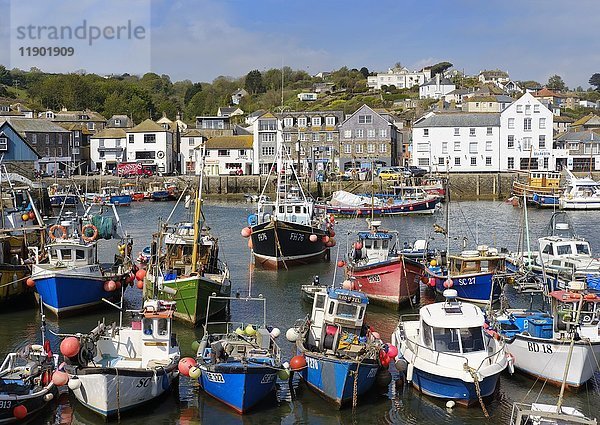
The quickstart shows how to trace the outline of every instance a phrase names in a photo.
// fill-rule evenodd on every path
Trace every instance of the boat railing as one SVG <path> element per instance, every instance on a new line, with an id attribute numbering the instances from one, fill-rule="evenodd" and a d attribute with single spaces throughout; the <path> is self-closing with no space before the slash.
<path id="1" fill-rule="evenodd" d="M 425 361 L 438 365 L 442 365 L 459 370 L 463 370 L 465 365 L 470 366 L 470 362 L 473 362 L 473 358 L 470 358 L 460 353 L 439 352 L 406 337 L 405 341 L 410 350 L 418 357 Z M 504 354 L 504 342 L 500 342 L 497 350 L 483 358 L 474 370 L 478 371 L 487 364 L 489 365 L 499 360 Z M 403 322 L 410 321 L 419 321 L 421 317 L 417 314 L 408 314 L 400 316 L 399 328 L 404 331 Z"/>

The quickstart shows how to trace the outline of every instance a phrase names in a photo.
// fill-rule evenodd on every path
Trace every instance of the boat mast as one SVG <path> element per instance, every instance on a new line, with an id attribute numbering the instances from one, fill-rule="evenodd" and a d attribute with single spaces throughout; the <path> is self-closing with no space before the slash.
<path id="1" fill-rule="evenodd" d="M 195 273 L 197 270 L 198 251 L 200 242 L 202 225 L 201 223 L 202 191 L 205 156 L 205 143 L 203 140 L 200 148 L 201 160 L 200 174 L 198 177 L 198 188 L 196 194 L 196 198 L 194 214 L 194 241 L 192 255 L 191 273 Z"/>
<path id="2" fill-rule="evenodd" d="M 276 120 L 277 131 L 276 136 L 276 167 L 275 171 L 277 174 L 276 183 L 276 187 L 275 210 L 278 214 L 279 209 L 281 190 L 282 179 L 283 155 L 282 148 L 283 150 L 282 141 L 282 133 L 279 128 L 278 120 Z"/>
<path id="3" fill-rule="evenodd" d="M 374 163 L 372 159 L 371 161 L 371 223 L 373 222 L 374 218 Z"/>

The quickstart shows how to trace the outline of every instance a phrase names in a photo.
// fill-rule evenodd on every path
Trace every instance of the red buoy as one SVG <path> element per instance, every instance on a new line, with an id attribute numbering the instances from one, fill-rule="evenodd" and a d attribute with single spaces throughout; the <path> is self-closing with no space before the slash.
<path id="1" fill-rule="evenodd" d="M 336 233 L 335 232 L 332 228 L 330 231 L 329 229 L 329 235 L 330 237 L 334 237 Z"/>
<path id="2" fill-rule="evenodd" d="M 78 338 L 74 337 L 67 337 L 61 342 L 60 347 L 60 352 L 66 357 L 72 357 L 76 356 L 80 349 L 80 343 Z"/>
<path id="3" fill-rule="evenodd" d="M 290 366 L 291 370 L 296 371 L 303 369 L 307 366 L 307 363 L 305 357 L 301 355 L 298 355 L 291 358 L 290 362 Z"/>
<path id="4" fill-rule="evenodd" d="M 110 280 L 104 283 L 104 290 L 107 292 L 112 292 L 116 290 L 116 283 L 112 280 Z"/>
<path id="5" fill-rule="evenodd" d="M 190 357 L 185 357 L 180 360 L 178 364 L 178 369 L 180 373 L 181 374 L 185 376 L 189 376 L 189 370 L 193 367 L 197 365 L 197 364 L 196 360 Z"/>
<path id="6" fill-rule="evenodd" d="M 67 384 L 69 379 L 69 375 L 65 372 L 63 372 L 58 370 L 53 373 L 52 377 L 52 381 L 55 386 L 62 386 Z"/>
<path id="7" fill-rule="evenodd" d="M 344 260 L 340 260 L 337 262 L 337 266 L 340 267 L 340 268 L 345 266 L 345 262 Z"/>
<path id="8" fill-rule="evenodd" d="M 27 416 L 28 412 L 26 406 L 22 405 L 17 405 L 13 410 L 13 415 L 16 419 L 21 420 L 22 420 Z"/>
<path id="9" fill-rule="evenodd" d="M 362 250 L 363 246 L 361 242 L 356 242 L 354 245 L 355 250 Z"/>
<path id="10" fill-rule="evenodd" d="M 324 243 L 325 243 L 329 242 L 329 238 L 330 240 L 329 236 L 326 235 L 322 237 L 323 244 Z"/>
<path id="11" fill-rule="evenodd" d="M 250 236 L 252 232 L 250 227 L 244 227 L 241 231 L 241 235 L 246 238 Z"/>
<path id="12" fill-rule="evenodd" d="M 398 354 L 398 348 L 393 345 L 389 345 L 387 354 L 390 359 L 394 359 Z"/>
<path id="13" fill-rule="evenodd" d="M 26 281 L 26 285 L 31 288 L 35 286 L 35 282 L 32 278 L 28 278 Z"/>
<path id="14" fill-rule="evenodd" d="M 136 283 L 137 288 L 139 289 L 143 289 L 143 281 L 139 280 Z"/>

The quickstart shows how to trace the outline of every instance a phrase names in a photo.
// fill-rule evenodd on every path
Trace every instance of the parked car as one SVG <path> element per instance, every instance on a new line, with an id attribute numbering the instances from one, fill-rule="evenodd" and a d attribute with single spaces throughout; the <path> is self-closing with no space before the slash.
<path id="1" fill-rule="evenodd" d="M 384 170 L 379 172 L 379 177 L 383 180 L 397 180 L 401 179 L 404 175 L 400 172 L 392 169 L 388 170 Z"/>
<path id="2" fill-rule="evenodd" d="M 412 176 L 417 177 L 421 177 L 425 176 L 428 172 L 428 170 L 421 168 L 417 166 L 409 166 L 408 169 Z"/>

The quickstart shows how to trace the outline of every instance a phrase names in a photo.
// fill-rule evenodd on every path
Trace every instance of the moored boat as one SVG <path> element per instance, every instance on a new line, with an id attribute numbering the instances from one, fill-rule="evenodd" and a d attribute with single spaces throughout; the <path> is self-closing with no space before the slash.
<path id="1" fill-rule="evenodd" d="M 130 206 L 132 201 L 132 197 L 129 193 L 124 193 L 119 187 L 115 186 L 109 186 L 101 188 L 101 195 L 104 200 L 116 206 Z"/>
<path id="2" fill-rule="evenodd" d="M 262 323 L 209 322 L 207 317 L 204 328 L 205 332 L 197 351 L 198 380 L 203 391 L 241 414 L 246 413 L 274 392 L 278 374 L 286 378 L 288 373 L 282 365 L 279 348 L 275 341 L 280 331 L 276 328 L 266 328 L 266 301 L 263 297 L 253 298 L 249 296 L 244 298 L 226 298 L 222 300 L 217 297 L 209 297 L 209 309 L 212 302 L 219 301 L 251 303 L 250 305 L 262 304 Z M 217 326 L 222 327 L 222 331 L 209 331 Z"/>
<path id="3" fill-rule="evenodd" d="M 375 338 L 364 323 L 368 299 L 364 293 L 338 288 L 329 288 L 316 294 L 311 315 L 297 322 L 294 328 L 289 329 L 285 336 L 296 344 L 298 356 L 291 360 L 292 369 L 300 370 L 301 377 L 311 389 L 324 398 L 332 402 L 339 408 L 346 403 L 351 402 L 355 405 L 361 396 L 370 390 L 374 383 L 380 366 L 379 360 L 382 347 L 381 341 Z"/>
<path id="4" fill-rule="evenodd" d="M 175 303 L 154 300 L 145 300 L 142 310 L 134 312 L 134 316 L 130 327 L 105 326 L 103 321 L 89 333 L 71 336 L 75 341 L 77 349 L 74 354 L 66 359 L 67 365 L 65 369 L 70 375 L 69 386 L 78 401 L 91 410 L 105 417 L 111 417 L 151 402 L 169 390 L 178 377 L 179 346 L 172 330 L 172 315 Z"/>
<path id="5" fill-rule="evenodd" d="M 352 284 L 352 289 L 365 293 L 371 302 L 395 307 L 406 302 L 414 302 L 419 298 L 420 290 L 420 280 L 424 273 L 424 266 L 415 259 L 404 256 L 399 251 L 397 232 L 380 230 L 381 221 L 370 221 L 370 230 L 357 232 L 357 241 L 352 244 L 352 248 L 348 255 L 346 273 Z"/>
<path id="6" fill-rule="evenodd" d="M 519 201 L 526 199 L 526 202 L 532 202 L 535 193 L 540 197 L 559 195 L 560 191 L 560 172 L 536 170 L 526 172 L 526 181 L 524 182 L 517 180 L 513 180 L 512 193 Z"/>
<path id="7" fill-rule="evenodd" d="M 507 309 L 496 313 L 492 320 L 493 328 L 506 340 L 506 350 L 513 356 L 515 368 L 529 375 L 540 378 L 549 383 L 559 386 L 564 382 L 568 387 L 579 387 L 592 378 L 599 368 L 597 361 L 600 356 L 600 337 L 598 333 L 598 326 L 600 318 L 600 296 L 586 292 L 584 282 L 571 282 L 567 290 L 559 290 L 550 292 L 551 307 L 550 312 L 522 309 Z M 570 362 L 566 376 L 564 367 Z"/>
<path id="8" fill-rule="evenodd" d="M 484 332 L 485 317 L 477 305 L 457 301 L 455 289 L 447 289 L 445 293 L 446 301 L 432 304 L 421 307 L 418 315 L 402 315 L 397 328 L 392 335 L 392 344 L 398 347 L 401 358 L 406 361 L 406 378 L 417 390 L 432 397 L 451 400 L 466 406 L 476 403 L 493 394 L 497 386 L 500 373 L 507 367 L 508 363 L 503 341 L 496 339 Z"/>
<path id="9" fill-rule="evenodd" d="M 567 170 L 568 178 L 566 186 L 559 199 L 560 208 L 568 210 L 595 210 L 600 209 L 600 183 L 595 181 L 590 177 L 576 178 L 571 172 Z"/>

